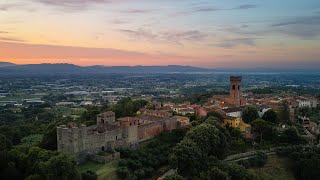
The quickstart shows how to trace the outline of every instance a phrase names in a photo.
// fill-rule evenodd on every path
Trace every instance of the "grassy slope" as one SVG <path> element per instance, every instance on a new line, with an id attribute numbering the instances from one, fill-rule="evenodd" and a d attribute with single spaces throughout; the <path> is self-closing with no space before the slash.
<path id="1" fill-rule="evenodd" d="M 295 178 L 293 173 L 290 168 L 290 160 L 285 158 L 280 158 L 276 155 L 271 155 L 270 157 L 269 155 L 268 161 L 264 167 L 260 168 L 256 168 L 250 169 L 258 178 L 258 179 L 265 180 L 294 180 Z"/>
<path id="2" fill-rule="evenodd" d="M 116 173 L 118 162 L 118 160 L 115 160 L 111 162 L 106 164 L 101 164 L 89 161 L 85 163 L 78 166 L 79 171 L 81 172 L 85 172 L 88 170 L 90 170 L 97 173 L 98 177 L 99 180 L 107 179 L 110 180 L 118 180 Z"/>

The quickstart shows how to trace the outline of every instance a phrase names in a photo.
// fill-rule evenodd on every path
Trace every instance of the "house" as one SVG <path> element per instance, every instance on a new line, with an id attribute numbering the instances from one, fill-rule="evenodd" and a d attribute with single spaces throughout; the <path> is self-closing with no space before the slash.
<path id="1" fill-rule="evenodd" d="M 250 125 L 245 123 L 242 119 L 243 118 L 232 117 L 228 116 L 223 119 L 223 126 L 229 126 L 235 128 L 239 128 L 241 132 L 245 135 L 246 138 L 251 138 L 251 127 Z"/>

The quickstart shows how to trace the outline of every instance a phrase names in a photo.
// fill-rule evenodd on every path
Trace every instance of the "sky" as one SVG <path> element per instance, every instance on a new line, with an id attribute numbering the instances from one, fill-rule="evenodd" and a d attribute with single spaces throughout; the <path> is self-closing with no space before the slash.
<path id="1" fill-rule="evenodd" d="M 116 66 L 155 65 L 187 65 L 199 67 L 218 68 L 256 68 L 260 67 L 283 68 L 311 68 L 320 67 L 320 0 L 314 0 L 0 0 L 0 60 L 20 64 L 53 63 L 70 63 L 83 66 L 96 65 Z"/>

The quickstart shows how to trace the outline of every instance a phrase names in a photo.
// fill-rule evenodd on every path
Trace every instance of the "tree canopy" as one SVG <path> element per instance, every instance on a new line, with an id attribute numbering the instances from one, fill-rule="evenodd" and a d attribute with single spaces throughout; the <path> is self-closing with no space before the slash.
<path id="1" fill-rule="evenodd" d="M 258 112 L 256 108 L 252 106 L 247 106 L 249 107 L 246 107 L 242 113 L 242 118 L 244 122 L 249 124 L 250 123 L 255 120 L 259 118 L 259 116 Z"/>
<path id="2" fill-rule="evenodd" d="M 263 139 L 263 134 L 268 131 L 270 131 L 270 130 L 272 127 L 268 122 L 262 119 L 257 119 L 252 122 L 251 123 L 252 130 L 259 135 L 260 139 L 260 143 L 262 143 Z"/>
<path id="3" fill-rule="evenodd" d="M 269 122 L 273 123 L 277 123 L 278 118 L 277 114 L 274 110 L 270 109 L 271 110 L 266 111 L 263 116 L 262 119 Z"/>

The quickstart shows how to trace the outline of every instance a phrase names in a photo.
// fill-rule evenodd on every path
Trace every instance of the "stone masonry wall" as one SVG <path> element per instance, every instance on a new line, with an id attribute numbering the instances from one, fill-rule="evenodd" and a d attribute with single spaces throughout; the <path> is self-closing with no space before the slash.
<path id="1" fill-rule="evenodd" d="M 119 152 L 115 152 L 115 153 L 108 155 L 104 156 L 96 155 L 89 155 L 89 159 L 95 162 L 101 163 L 104 164 L 108 163 L 116 159 L 119 159 L 120 158 L 120 154 Z"/>
<path id="2" fill-rule="evenodd" d="M 153 123 L 141 125 L 138 128 L 138 136 L 140 141 L 141 141 L 153 138 L 154 137 L 164 131 L 163 127 L 163 123 L 161 122 L 153 122 Z"/>

